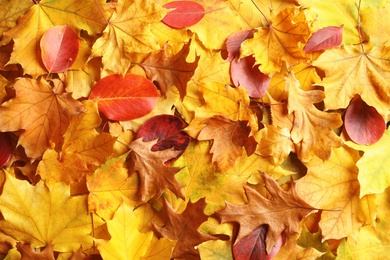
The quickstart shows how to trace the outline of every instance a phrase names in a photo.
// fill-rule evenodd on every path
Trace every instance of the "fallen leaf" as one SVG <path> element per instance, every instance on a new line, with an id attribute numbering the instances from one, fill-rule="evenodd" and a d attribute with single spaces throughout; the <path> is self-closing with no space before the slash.
<path id="1" fill-rule="evenodd" d="M 21 254 L 21 260 L 37 259 L 38 260 L 55 260 L 53 249 L 54 248 L 52 244 L 49 244 L 46 246 L 39 252 L 34 251 L 30 246 L 30 245 L 20 242 L 18 243 L 17 243 L 16 247 Z"/>
<path id="2" fill-rule="evenodd" d="M 250 155 L 254 152 L 256 145 L 254 138 L 249 136 L 251 131 L 247 121 L 241 121 L 235 122 L 222 115 L 217 115 L 202 122 L 205 126 L 196 138 L 201 141 L 209 140 L 213 140 L 212 148 L 209 152 L 213 154 L 212 161 L 217 163 L 218 167 L 223 173 L 234 166 L 236 160 L 242 153 L 242 147 L 245 147 L 248 155 Z"/>
<path id="3" fill-rule="evenodd" d="M 242 30 L 232 33 L 226 40 L 226 49 L 228 53 L 228 58 L 227 56 L 226 61 L 231 62 L 237 57 L 239 57 L 241 44 L 244 40 L 251 38 L 253 38 L 253 30 Z"/>
<path id="4" fill-rule="evenodd" d="M 162 6 L 168 9 L 174 9 L 168 13 L 162 20 L 162 22 L 171 27 L 176 28 L 183 28 L 191 26 L 197 23 L 202 19 L 205 14 L 205 10 L 204 10 L 203 6 L 198 3 L 190 1 L 172 1 Z"/>
<path id="5" fill-rule="evenodd" d="M 103 259 L 141 259 L 147 251 L 153 236 L 153 232 L 141 233 L 138 229 L 138 225 L 140 222 L 140 218 L 136 216 L 132 208 L 123 202 L 116 212 L 112 220 L 107 220 L 107 227 L 111 236 L 110 240 L 96 239 L 97 247 Z"/>
<path id="6" fill-rule="evenodd" d="M 165 96 L 169 88 L 173 85 L 179 90 L 180 98 L 183 99 L 186 95 L 187 82 L 189 81 L 194 74 L 199 62 L 199 55 L 194 62 L 190 63 L 187 62 L 186 59 L 189 52 L 189 43 L 184 45 L 182 49 L 178 53 L 173 56 L 167 56 L 167 45 L 164 45 L 164 49 L 156 53 L 151 53 L 140 65 L 145 69 L 147 77 L 154 82 L 157 82 L 160 89 L 163 95 Z"/>
<path id="7" fill-rule="evenodd" d="M 250 260 L 261 259 L 266 259 L 267 256 L 265 239 L 267 234 L 268 226 L 262 225 L 253 230 L 250 234 L 241 239 L 238 243 L 234 244 L 233 251 L 234 259 Z"/>
<path id="8" fill-rule="evenodd" d="M 139 190 L 140 196 L 142 201 L 146 201 L 155 195 L 157 198 L 161 196 L 165 188 L 171 190 L 177 197 L 185 199 L 181 189 L 183 188 L 175 178 L 175 174 L 181 169 L 179 168 L 166 165 L 165 162 L 177 156 L 182 151 L 176 151 L 171 148 L 163 151 L 151 151 L 151 148 L 156 144 L 157 140 L 147 142 L 143 142 L 141 137 L 132 142 L 129 147 L 132 151 L 129 156 L 132 163 L 130 167 L 130 171 L 137 172 L 139 176 L 140 185 Z M 149 187 L 152 183 L 155 187 L 155 194 L 150 194 Z"/>
<path id="9" fill-rule="evenodd" d="M 315 210 L 302 199 L 295 190 L 295 182 L 291 181 L 291 186 L 288 191 L 284 191 L 273 178 L 264 173 L 261 173 L 265 183 L 265 187 L 273 199 L 268 199 L 264 197 L 259 193 L 248 186 L 244 186 L 248 200 L 248 203 L 244 205 L 235 205 L 227 202 L 226 208 L 214 214 L 222 223 L 229 222 L 237 222 L 240 226 L 235 244 L 237 243 L 259 226 L 265 224 L 269 227 L 266 237 L 266 251 L 271 252 L 272 248 L 276 243 L 282 232 L 285 232 L 287 239 L 297 233 L 299 233 L 299 223 L 303 218 Z"/>
<path id="10" fill-rule="evenodd" d="M 149 113 L 155 106 L 159 97 L 159 94 L 156 88 L 151 81 L 139 75 L 131 74 L 126 74 L 124 78 L 120 75 L 114 74 L 101 79 L 94 87 L 88 99 L 97 100 L 99 109 L 108 119 L 115 120 L 129 120 L 141 117 Z"/>
<path id="11" fill-rule="evenodd" d="M 306 44 L 304 48 L 304 53 L 308 53 L 316 51 L 320 51 L 331 48 L 336 47 L 340 45 L 342 41 L 342 32 L 343 26 L 338 27 L 336 26 L 328 26 L 317 31 L 312 35 L 311 35 Z"/>
<path id="12" fill-rule="evenodd" d="M 83 105 L 78 101 L 71 98 L 70 94 L 64 93 L 62 87 L 56 87 L 52 88 L 49 83 L 42 79 L 38 81 L 26 78 L 19 78 L 13 86 L 16 92 L 16 97 L 4 103 L 0 107 L 0 131 L 12 131 L 25 130 L 19 137 L 18 144 L 24 147 L 28 157 L 35 159 L 43 155 L 46 149 L 50 147 L 51 141 L 58 145 L 60 144 L 64 134 L 70 122 L 70 117 L 83 111 Z M 60 84 L 56 80 L 54 83 Z"/>
<path id="13" fill-rule="evenodd" d="M 208 216 L 203 213 L 206 203 L 204 199 L 201 199 L 195 203 L 188 202 L 186 209 L 180 214 L 174 211 L 170 204 L 164 199 L 163 202 L 163 210 L 159 214 L 165 224 L 161 228 L 153 223 L 153 228 L 160 237 L 165 237 L 173 240 L 177 240 L 172 255 L 173 258 L 182 258 L 198 256 L 199 252 L 194 247 L 202 242 L 216 239 L 216 237 L 207 234 L 201 233 L 198 229 L 199 226 L 208 219 Z"/>
<path id="14" fill-rule="evenodd" d="M 348 135 L 352 140 L 358 144 L 369 145 L 374 143 L 378 141 L 383 135 L 386 129 L 386 125 L 385 121 L 381 115 L 377 111 L 374 107 L 368 105 L 359 97 L 361 96 L 357 96 L 352 99 L 350 104 L 346 110 L 345 117 L 345 124 L 344 122 L 345 129 Z"/>
<path id="15" fill-rule="evenodd" d="M 71 67 L 76 60 L 78 54 L 80 43 L 77 35 L 75 31 L 71 27 L 67 26 L 56 26 L 51 28 L 44 33 L 40 41 L 40 45 L 42 53 L 42 60 L 47 70 L 51 73 L 55 73 L 64 72 Z"/>
<path id="16" fill-rule="evenodd" d="M 48 188 L 42 181 L 33 186 L 26 181 L 18 180 L 6 173 L 6 181 L 4 185 L 3 194 L 0 198 L 0 208 L 4 218 L 0 223 L 1 230 L 11 235 L 16 239 L 30 244 L 32 248 L 41 248 L 51 244 L 54 246 L 54 251 L 61 252 L 76 252 L 80 247 L 87 248 L 92 247 L 92 238 L 90 235 L 92 226 L 90 217 L 85 206 L 87 202 L 87 196 L 70 197 L 69 192 L 69 187 L 62 183 L 56 183 Z"/>

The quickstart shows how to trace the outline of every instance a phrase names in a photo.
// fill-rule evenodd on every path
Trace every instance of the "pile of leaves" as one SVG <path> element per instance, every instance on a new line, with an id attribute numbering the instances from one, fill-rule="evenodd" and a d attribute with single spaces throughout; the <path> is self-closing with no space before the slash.
<path id="1" fill-rule="evenodd" d="M 8 259 L 224 259 L 352 259 L 385 258 L 390 244 L 390 177 L 390 132 L 386 129 L 390 106 L 390 45 L 389 2 L 384 0 L 211 0 L 174 1 L 155 0 L 23 0 L 19 1 L 2 1 L 0 28 L 0 213 L 0 254 Z"/>

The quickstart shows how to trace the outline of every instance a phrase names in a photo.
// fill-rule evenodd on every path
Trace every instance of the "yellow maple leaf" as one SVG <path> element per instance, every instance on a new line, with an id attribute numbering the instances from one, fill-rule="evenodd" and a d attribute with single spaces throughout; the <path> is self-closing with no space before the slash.
<path id="1" fill-rule="evenodd" d="M 116 259 L 120 260 L 125 259 L 141 259 L 146 253 L 153 237 L 153 232 L 141 233 L 138 229 L 138 225 L 140 221 L 140 218 L 136 216 L 132 208 L 124 202 L 116 211 L 112 220 L 107 220 L 107 224 L 108 230 L 111 236 L 111 240 L 96 239 L 97 247 L 100 253 L 104 259 Z"/>
<path id="2" fill-rule="evenodd" d="M 388 3 L 376 8 L 372 3 L 372 6 L 366 6 L 360 9 L 361 17 L 361 24 L 362 28 L 370 37 L 370 41 L 378 45 L 382 44 L 390 39 L 390 25 L 388 19 L 382 19 L 390 12 L 390 6 Z M 367 1 L 361 1 L 364 3 Z"/>
<path id="3" fill-rule="evenodd" d="M 245 57 L 251 55 L 255 56 L 256 64 L 260 64 L 259 69 L 265 74 L 269 75 L 280 71 L 286 62 L 287 66 L 288 67 L 307 60 L 308 59 L 304 53 L 300 44 L 304 44 L 307 40 L 309 36 L 309 29 L 304 12 L 298 8 L 286 8 L 275 16 L 270 22 L 270 27 L 259 27 L 254 34 L 254 37 L 246 40 L 241 44 L 241 57 Z"/>
<path id="4" fill-rule="evenodd" d="M 364 151 L 364 153 L 362 157 L 356 164 L 359 170 L 358 179 L 361 186 L 360 198 L 368 194 L 379 194 L 383 192 L 386 188 L 390 187 L 390 177 L 388 173 L 388 170 L 390 166 L 390 156 L 388 146 L 390 142 L 390 131 L 388 128 L 384 133 L 381 139 L 377 142 L 369 146 L 361 145 L 357 145 L 351 142 L 347 142 L 346 144 L 351 147 L 357 150 Z"/>
<path id="5" fill-rule="evenodd" d="M 66 0 L 68 1 L 58 0 L 51 1 L 47 0 L 42 0 L 37 4 L 33 5 L 24 15 L 20 17 L 16 26 L 4 33 L 2 43 L 8 42 L 12 39 L 15 43 L 9 64 L 21 64 L 24 70 L 24 73 L 32 75 L 34 78 L 40 75 L 47 73 L 46 69 L 42 66 L 42 60 L 40 56 L 40 52 L 39 42 L 43 34 L 50 28 L 56 25 L 60 25 L 67 24 L 71 27 L 79 30 L 84 29 L 93 36 L 101 32 L 106 24 L 104 15 L 108 14 L 102 6 L 103 0 L 96 1 L 92 4 L 88 1 Z"/>
<path id="6" fill-rule="evenodd" d="M 92 230 L 92 223 L 86 207 L 87 200 L 86 196 L 71 197 L 68 186 L 62 183 L 56 183 L 50 186 L 46 186 L 42 181 L 34 186 L 25 181 L 18 180 L 6 173 L 6 180 L 0 202 L 0 208 L 4 218 L 0 223 L 0 227 L 3 232 L 10 235 L 19 241 L 27 242 L 34 248 L 40 248 L 45 246 L 50 243 L 54 245 L 54 250 L 60 252 L 76 252 L 81 246 L 86 249 L 92 247 L 92 237 L 89 235 Z"/>
<path id="7" fill-rule="evenodd" d="M 289 114 L 293 113 L 294 117 L 293 127 L 291 131 L 291 137 L 294 143 L 302 145 L 297 150 L 298 157 L 303 161 L 308 161 L 315 155 L 323 160 L 327 160 L 330 156 L 332 147 L 338 147 L 342 145 L 342 139 L 336 135 L 333 129 L 340 127 L 342 124 L 341 116 L 336 113 L 329 113 L 318 110 L 313 104 L 322 101 L 324 97 L 324 93 L 319 90 L 302 91 L 299 87 L 299 83 L 295 78 L 294 74 L 290 73 L 287 79 L 288 91 L 288 110 Z"/>
<path id="8" fill-rule="evenodd" d="M 376 196 L 370 195 L 360 198 L 360 187 L 358 179 L 358 170 L 355 163 L 360 159 L 359 153 L 350 148 L 344 146 L 333 150 L 332 156 L 326 161 L 315 159 L 305 164 L 308 169 L 307 175 L 297 181 L 297 190 L 300 195 L 307 203 L 316 208 L 323 209 L 319 225 L 322 231 L 323 240 L 332 239 L 338 239 L 349 236 L 356 239 L 362 226 L 366 224 L 370 224 L 375 223 Z"/>
<path id="9" fill-rule="evenodd" d="M 60 144 L 64 134 L 70 122 L 70 117 L 83 111 L 83 105 L 78 101 L 72 99 L 69 94 L 64 93 L 61 86 L 52 88 L 45 80 L 38 81 L 26 78 L 20 78 L 14 85 L 16 93 L 16 97 L 2 104 L 0 108 L 0 127 L 1 131 L 9 131 L 26 130 L 20 135 L 18 144 L 24 147 L 27 155 L 31 158 L 35 159 L 41 156 L 50 145 L 50 141 Z"/>
<path id="10" fill-rule="evenodd" d="M 0 36 L 6 31 L 11 28 L 13 28 L 16 24 L 17 19 L 29 8 L 33 5 L 33 1 L 6 1 L 2 2 L 2 7 L 0 11 L 0 15 L 2 18 L 0 22 Z"/>
<path id="11" fill-rule="evenodd" d="M 124 75 L 130 67 L 132 59 L 132 54 L 137 53 L 149 53 L 162 48 L 159 44 L 158 39 L 150 30 L 151 24 L 159 22 L 168 11 L 160 6 L 156 5 L 154 1 L 148 0 L 139 0 L 131 1 L 119 0 L 115 8 L 115 11 L 108 22 L 102 36 L 96 41 L 92 47 L 92 52 L 91 57 L 102 57 L 105 73 L 115 73 Z"/>
<path id="12" fill-rule="evenodd" d="M 364 52 L 361 45 L 350 45 L 328 50 L 323 53 L 317 60 L 313 62 L 314 66 L 324 71 L 326 75 L 318 85 L 324 86 L 326 97 L 324 101 L 326 110 L 333 109 L 346 108 L 353 97 L 358 93 L 369 106 L 374 106 L 381 115 L 386 116 L 390 107 L 390 101 L 388 97 L 390 94 L 390 46 L 384 45 L 376 46 L 371 49 L 366 45 L 364 45 Z"/>
<path id="13" fill-rule="evenodd" d="M 46 150 L 38 166 L 37 172 L 46 182 L 61 181 L 68 183 L 79 181 L 89 172 L 93 172 L 97 168 L 111 156 L 116 138 L 107 133 L 100 133 L 95 129 L 99 127 L 101 120 L 98 113 L 96 102 L 88 100 L 83 102 L 85 106 L 86 112 L 75 115 L 70 118 L 69 126 L 65 133 L 63 143 L 60 152 L 50 149 Z"/>

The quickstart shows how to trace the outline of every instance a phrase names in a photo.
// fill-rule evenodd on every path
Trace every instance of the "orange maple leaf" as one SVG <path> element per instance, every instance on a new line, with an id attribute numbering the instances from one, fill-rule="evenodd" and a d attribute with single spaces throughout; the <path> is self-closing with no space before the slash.
<path id="1" fill-rule="evenodd" d="M 270 252 L 272 248 L 283 231 L 286 233 L 287 238 L 299 232 L 299 224 L 303 217 L 311 213 L 314 209 L 299 197 L 295 189 L 295 182 L 291 181 L 291 186 L 288 191 L 284 191 L 273 178 L 264 173 L 260 173 L 265 183 L 265 187 L 271 195 L 271 199 L 266 198 L 256 191 L 248 186 L 244 186 L 248 200 L 247 205 L 235 205 L 227 202 L 226 208 L 216 213 L 215 216 L 220 219 L 222 223 L 229 222 L 238 222 L 240 226 L 236 242 L 240 241 L 244 237 L 251 233 L 254 229 L 266 223 L 269 227 L 266 239 L 266 244 L 267 252 Z"/>
<path id="2" fill-rule="evenodd" d="M 131 161 L 130 172 L 138 172 L 140 181 L 140 195 L 142 201 L 146 201 L 155 195 L 157 198 L 161 196 L 166 187 L 179 197 L 184 199 L 184 196 L 181 190 L 183 186 L 176 180 L 174 175 L 180 170 L 180 168 L 167 165 L 164 163 L 175 157 L 182 152 L 174 150 L 173 148 L 161 151 L 151 151 L 152 146 L 158 141 L 156 140 L 148 142 L 143 142 L 141 137 L 131 143 L 128 148 L 133 149 L 129 155 Z M 153 184 L 155 188 L 155 194 L 151 194 L 148 187 Z"/>
<path id="3" fill-rule="evenodd" d="M 61 141 L 70 121 L 70 117 L 83 111 L 83 104 L 71 98 L 70 94 L 64 92 L 61 84 L 57 87 L 53 88 L 49 83 L 44 80 L 37 81 L 32 79 L 25 78 L 21 78 L 13 85 L 16 92 L 16 97 L 4 103 L 0 107 L 0 131 L 11 131 L 26 130 L 20 135 L 18 144 L 24 147 L 28 157 L 35 159 L 43 155 L 44 151 L 50 147 L 50 141 L 58 145 Z"/>

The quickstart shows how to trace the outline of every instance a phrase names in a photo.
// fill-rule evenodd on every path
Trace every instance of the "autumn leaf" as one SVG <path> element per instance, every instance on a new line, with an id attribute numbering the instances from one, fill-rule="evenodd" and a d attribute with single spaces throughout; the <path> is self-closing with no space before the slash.
<path id="1" fill-rule="evenodd" d="M 78 37 L 75 31 L 71 27 L 67 26 L 56 26 L 51 28 L 43 34 L 40 43 L 42 54 L 42 60 L 47 70 L 51 73 L 65 72 L 69 68 L 71 67 L 76 60 L 80 45 Z"/>
<path id="2" fill-rule="evenodd" d="M 166 200 L 163 200 L 163 210 L 158 214 L 163 220 L 164 226 L 160 227 L 154 224 L 153 227 L 156 233 L 161 237 L 166 237 L 172 240 L 177 240 L 172 255 L 173 258 L 179 258 L 199 255 L 198 251 L 194 249 L 195 246 L 205 241 L 217 239 L 213 236 L 199 232 L 198 227 L 207 220 L 208 216 L 203 213 L 204 208 L 206 204 L 203 198 L 195 203 L 189 202 L 185 210 L 180 214 L 177 213 Z"/>
<path id="3" fill-rule="evenodd" d="M 168 11 L 150 0 L 145 1 L 141 0 L 131 1 L 119 0 L 111 17 L 107 22 L 107 26 L 103 32 L 103 35 L 96 41 L 92 47 L 92 51 L 91 58 L 96 57 L 102 57 L 102 61 L 104 66 L 104 70 L 108 72 L 124 75 L 129 68 L 132 60 L 132 53 L 149 53 L 160 49 L 157 37 L 150 32 L 151 25 L 160 21 Z"/>
<path id="4" fill-rule="evenodd" d="M 305 44 L 309 36 L 309 29 L 304 12 L 301 11 L 297 8 L 286 8 L 275 16 L 270 22 L 269 27 L 259 27 L 255 33 L 253 38 L 245 40 L 241 46 L 241 57 L 253 55 L 256 60 L 256 64 L 260 64 L 259 68 L 264 74 L 269 75 L 281 71 L 281 70 L 285 63 L 289 66 L 294 65 L 307 59 L 303 51 L 299 46 L 299 42 Z"/>
<path id="5" fill-rule="evenodd" d="M 342 40 L 342 32 L 343 26 L 338 27 L 336 26 L 328 26 L 317 31 L 309 38 L 304 48 L 304 52 L 307 53 L 328 49 L 339 46 L 341 44 Z"/>
<path id="6" fill-rule="evenodd" d="M 319 90 L 302 91 L 299 87 L 299 83 L 291 73 L 287 81 L 289 86 L 288 103 L 288 110 L 289 114 L 293 113 L 294 117 L 294 124 L 291 133 L 291 137 L 295 144 L 301 143 L 300 150 L 296 151 L 299 157 L 302 161 L 308 161 L 315 155 L 324 160 L 326 160 L 330 157 L 331 151 L 331 147 L 339 147 L 343 144 L 341 138 L 336 135 L 333 129 L 340 127 L 342 123 L 340 115 L 336 113 L 327 113 L 319 110 L 313 105 L 324 99 L 324 93 Z"/>
<path id="7" fill-rule="evenodd" d="M 35 187 L 24 181 L 18 180 L 6 173 L 6 181 L 4 185 L 3 194 L 0 198 L 0 208 L 4 218 L 0 223 L 0 227 L 2 231 L 12 235 L 15 239 L 31 244 L 31 248 L 41 248 L 51 243 L 54 247 L 54 251 L 61 252 L 76 252 L 81 246 L 89 249 L 92 245 L 92 239 L 89 235 L 92 227 L 91 220 L 85 207 L 86 200 L 86 196 L 71 197 L 69 194 L 69 187 L 62 183 L 56 183 L 48 188 L 43 182 L 39 182 Z"/>
<path id="8" fill-rule="evenodd" d="M 251 130 L 245 121 L 234 122 L 223 116 L 214 116 L 214 117 L 207 119 L 202 122 L 205 126 L 196 138 L 201 141 L 210 140 L 214 140 L 210 151 L 213 155 L 213 162 L 217 163 L 219 169 L 224 172 L 233 167 L 236 160 L 242 153 L 242 147 L 244 147 L 249 155 L 253 153 L 256 146 L 254 138 L 249 136 Z"/>
<path id="9" fill-rule="evenodd" d="M 182 49 L 178 53 L 173 56 L 169 56 L 167 53 L 167 45 L 164 46 L 164 49 L 158 52 L 149 54 L 149 55 L 140 65 L 145 69 L 147 77 L 154 82 L 158 83 L 158 86 L 163 94 L 165 97 L 168 90 L 172 85 L 176 86 L 179 91 L 180 97 L 182 100 L 186 95 L 187 82 L 192 78 L 198 65 L 199 57 L 197 57 L 195 61 L 191 63 L 187 63 L 186 59 L 189 52 L 189 43 L 184 45 Z"/>
<path id="10" fill-rule="evenodd" d="M 102 112 L 108 119 L 115 120 L 129 120 L 141 117 L 149 113 L 155 106 L 159 97 L 159 93 L 151 81 L 139 75 L 131 74 L 127 74 L 123 77 L 120 75 L 115 74 L 103 78 L 95 85 L 89 97 L 92 100 L 97 100 L 100 112 Z"/>
<path id="11" fill-rule="evenodd" d="M 141 259 L 145 254 L 153 236 L 153 232 L 141 233 L 138 229 L 138 225 L 140 220 L 126 203 L 122 203 L 116 212 L 112 220 L 107 220 L 107 224 L 108 230 L 111 236 L 111 240 L 96 239 L 97 247 L 100 253 L 104 259 Z"/>
<path id="12" fill-rule="evenodd" d="M 162 6 L 168 9 L 172 9 L 162 20 L 162 22 L 171 27 L 176 28 L 183 28 L 188 27 L 195 24 L 201 20 L 205 14 L 205 10 L 204 10 L 203 6 L 195 2 L 189 1 L 173 1 Z"/>
<path id="13" fill-rule="evenodd" d="M 54 257 L 53 246 L 52 244 L 48 244 L 43 250 L 39 252 L 35 252 L 33 248 L 30 247 L 30 245 L 20 242 L 18 243 L 17 243 L 16 247 L 21 254 L 21 259 L 28 259 L 47 260 L 52 260 L 56 259 Z"/>
<path id="14" fill-rule="evenodd" d="M 13 146 L 9 137 L 6 133 L 1 133 L 0 131 L 0 145 L 1 143 L 0 150 L 0 168 L 1 168 L 8 163 L 7 162 L 11 159 L 13 152 Z"/>
<path id="15" fill-rule="evenodd" d="M 317 60 L 313 62 L 314 66 L 324 71 L 326 76 L 318 84 L 324 87 L 326 97 L 324 100 L 326 110 L 333 109 L 346 108 L 353 97 L 357 94 L 370 106 L 375 107 L 378 112 L 383 116 L 387 115 L 390 106 L 388 100 L 390 85 L 390 75 L 387 69 L 390 65 L 389 57 L 390 53 L 390 46 L 383 45 L 370 48 L 367 45 L 362 52 L 363 45 L 359 46 L 349 45 L 328 50 L 323 53 Z"/>
<path id="16" fill-rule="evenodd" d="M 156 144 L 157 140 L 147 142 L 143 142 L 141 137 L 131 143 L 129 147 L 132 151 L 129 156 L 132 161 L 130 168 L 131 172 L 138 172 L 140 184 L 139 191 L 142 202 L 145 201 L 154 196 L 159 197 L 161 196 L 165 188 L 170 190 L 180 198 L 185 198 L 181 190 L 182 188 L 178 181 L 175 178 L 175 174 L 181 169 L 179 168 L 166 165 L 165 162 L 177 156 L 182 151 L 175 151 L 173 148 L 161 151 L 151 151 L 151 148 Z M 149 187 L 152 183 L 156 190 L 154 195 L 149 192 Z"/>
<path id="17" fill-rule="evenodd" d="M 282 232 L 285 232 L 287 238 L 299 232 L 299 222 L 306 216 L 315 210 L 304 201 L 299 196 L 295 189 L 295 182 L 292 182 L 289 191 L 282 190 L 275 180 L 264 173 L 262 173 L 266 189 L 271 194 L 271 199 L 266 198 L 256 191 L 248 186 L 244 186 L 248 200 L 248 203 L 244 205 L 235 205 L 227 202 L 226 208 L 214 214 L 222 223 L 229 222 L 238 222 L 240 226 L 237 237 L 236 243 L 252 232 L 255 228 L 266 223 L 269 227 L 266 238 L 266 251 L 270 252 Z"/>
<path id="18" fill-rule="evenodd" d="M 341 147 L 333 150 L 331 158 L 324 162 L 316 158 L 305 164 L 308 169 L 307 175 L 300 179 L 297 183 L 296 187 L 299 196 L 312 206 L 322 210 L 319 226 L 321 227 L 323 239 L 338 239 L 349 236 L 356 238 L 361 227 L 366 223 L 373 223 L 375 218 L 372 214 L 375 212 L 375 196 L 362 196 L 361 190 L 358 179 L 358 169 L 355 164 L 360 158 L 358 152 L 346 147 Z"/>
<path id="19" fill-rule="evenodd" d="M 366 104 L 360 97 L 361 96 L 357 96 L 352 99 L 350 104 L 347 109 L 345 115 L 345 129 L 349 137 L 355 142 L 359 144 L 369 145 L 374 143 L 378 141 L 382 136 L 386 129 L 385 121 L 375 108 Z"/>
<path id="20" fill-rule="evenodd" d="M 49 83 L 44 80 L 37 81 L 32 79 L 24 78 L 20 78 L 13 86 L 16 92 L 16 97 L 2 104 L 0 108 L 0 131 L 12 131 L 25 130 L 19 137 L 18 144 L 24 147 L 27 155 L 31 158 L 35 159 L 43 155 L 44 151 L 50 147 L 50 141 L 56 144 L 60 144 L 63 136 L 70 122 L 70 117 L 83 111 L 83 105 L 78 101 L 71 98 L 69 94 L 64 93 L 61 86 L 53 88 Z M 60 84 L 55 81 L 54 83 Z"/>
<path id="21" fill-rule="evenodd" d="M 2 3 L 2 8 L 0 12 L 1 17 L 3 17 L 2 21 L 0 23 L 0 35 L 2 36 L 4 32 L 16 26 L 17 19 L 30 8 L 33 4 L 33 2 L 27 1 L 19 1 L 17 2 L 13 1 L 10 1 Z M 1 36 L 0 39 L 1 41 Z"/>

